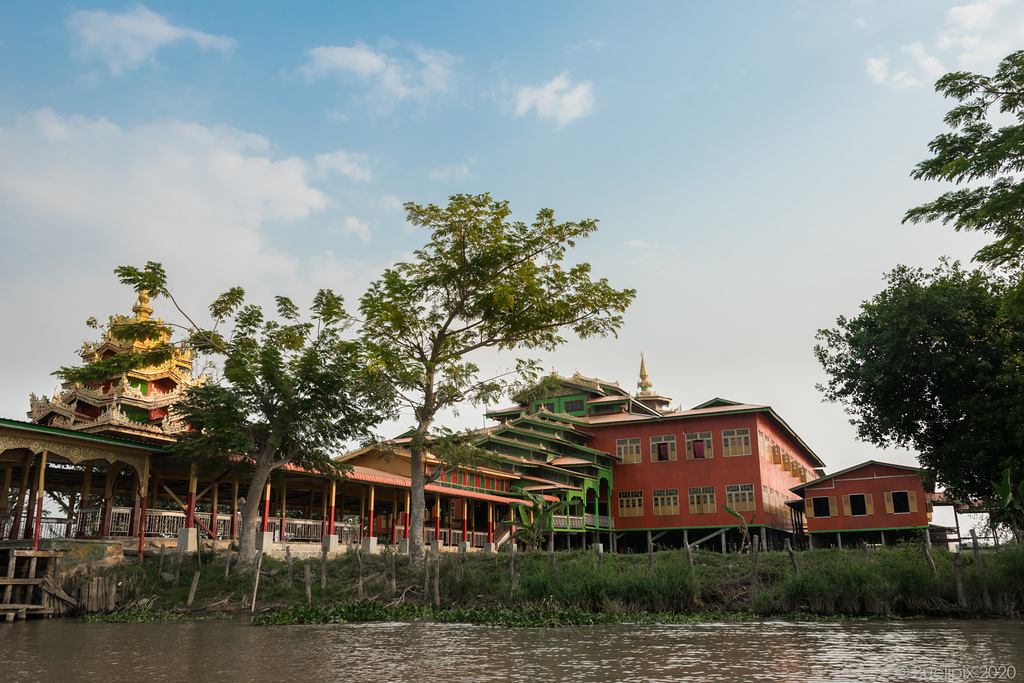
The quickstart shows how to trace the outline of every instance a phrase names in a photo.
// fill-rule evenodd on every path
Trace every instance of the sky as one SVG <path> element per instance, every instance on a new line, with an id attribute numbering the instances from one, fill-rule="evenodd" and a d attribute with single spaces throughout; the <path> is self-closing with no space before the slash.
<path id="1" fill-rule="evenodd" d="M 162 262 L 182 308 L 199 316 L 220 292 L 239 284 L 260 304 L 281 293 L 304 305 L 321 286 L 342 293 L 352 309 L 369 282 L 426 242 L 426 233 L 405 223 L 404 202 L 444 204 L 453 193 L 486 193 L 510 203 L 515 219 L 530 221 L 545 207 L 562 220 L 599 219 L 599 230 L 569 254 L 615 285 L 638 290 L 618 337 L 570 343 L 555 353 L 532 354 L 564 376 L 577 371 L 634 389 L 643 353 L 655 390 L 687 409 L 714 397 L 772 406 L 833 471 L 870 459 L 916 465 L 915 454 L 858 442 L 841 406 L 823 403 L 815 385 L 827 380 L 813 354 L 815 335 L 883 288 L 883 275 L 900 263 L 932 269 L 943 254 L 968 263 L 985 238 L 938 225 L 901 226 L 902 214 L 948 188 L 909 178 L 951 105 L 932 88 L 939 75 L 956 69 L 990 74 L 1001 58 L 1024 45 L 1024 2 L 1001 0 L 963 4 L 934 0 L 818 2 L 481 2 L 281 3 L 258 1 L 109 3 L 44 1 L 0 4 L 0 417 L 25 419 L 29 393 L 51 395 L 57 383 L 53 370 L 79 361 L 75 351 L 98 335 L 84 321 L 130 311 L 135 296 L 112 275 L 116 265 Z M 451 428 L 483 426 L 480 408 L 469 407 L 444 419 Z M 513 358 L 483 354 L 484 369 L 507 369 Z M 381 430 L 391 436 L 412 424 L 408 416 Z M 180 316 L 158 300 L 157 313 L 179 322 Z"/>

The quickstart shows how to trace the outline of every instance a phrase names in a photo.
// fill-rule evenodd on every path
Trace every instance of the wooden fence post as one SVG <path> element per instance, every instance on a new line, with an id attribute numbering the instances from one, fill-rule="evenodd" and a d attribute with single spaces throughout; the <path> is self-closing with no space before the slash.
<path id="1" fill-rule="evenodd" d="M 251 612 L 254 613 L 259 583 L 263 555 L 263 551 L 259 550 L 257 558 L 257 562 L 255 568 L 254 582 L 251 608 Z"/>
<path id="2" fill-rule="evenodd" d="M 189 595 L 186 606 L 190 607 L 193 603 L 199 580 L 200 576 L 200 571 L 196 570 L 194 573 Z"/>
<path id="3" fill-rule="evenodd" d="M 967 603 L 964 588 L 962 574 L 962 562 L 961 553 L 957 552 L 952 555 L 958 603 L 962 610 L 967 608 Z"/>
<path id="4" fill-rule="evenodd" d="M 799 570 L 798 568 L 794 550 L 790 539 L 786 537 L 785 542 L 785 548 L 789 555 L 793 569 L 795 574 L 799 574 Z"/>
<path id="5" fill-rule="evenodd" d="M 287 585 L 291 587 L 293 580 L 293 564 L 289 544 L 289 546 L 286 546 L 287 579 Z"/>
<path id="6" fill-rule="evenodd" d="M 312 603 L 311 596 L 311 568 L 307 561 L 304 565 L 304 587 L 307 607 L 311 607 Z"/>
<path id="7" fill-rule="evenodd" d="M 754 535 L 751 539 L 752 564 L 751 571 L 751 587 L 750 591 L 751 609 L 756 610 L 758 590 L 758 577 L 757 568 L 760 536 Z"/>
<path id="8" fill-rule="evenodd" d="M 971 529 L 971 534 L 973 545 L 973 551 L 981 585 L 983 598 L 986 610 L 990 612 L 994 610 L 987 583 L 984 566 L 981 555 L 975 530 Z"/>

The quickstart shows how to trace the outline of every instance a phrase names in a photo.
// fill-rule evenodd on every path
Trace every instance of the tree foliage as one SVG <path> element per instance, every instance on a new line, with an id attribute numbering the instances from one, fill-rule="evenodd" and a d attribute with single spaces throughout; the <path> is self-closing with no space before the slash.
<path id="1" fill-rule="evenodd" d="M 245 303 L 244 290 L 236 287 L 218 297 L 209 307 L 214 326 L 202 329 L 187 315 L 189 336 L 178 344 L 219 358 L 222 372 L 211 381 L 189 389 L 183 400 L 175 405 L 175 415 L 190 426 L 168 450 L 197 461 L 228 455 L 243 455 L 242 464 L 250 469 L 250 484 L 242 512 L 243 522 L 239 538 L 241 566 L 250 565 L 255 556 L 255 537 L 261 493 L 271 471 L 290 465 L 334 476 L 340 472 L 331 455 L 348 440 L 366 437 L 371 426 L 386 418 L 393 403 L 392 391 L 382 374 L 366 364 L 358 342 L 342 336 L 350 321 L 341 297 L 328 290 L 320 290 L 313 299 L 308 320 L 303 318 L 298 307 L 286 297 L 277 297 L 277 319 L 266 316 L 261 307 Z M 135 349 L 111 366 L 102 361 L 60 371 L 71 381 L 95 381 L 98 374 L 123 372 L 123 366 L 141 367 L 168 356 L 175 346 L 168 340 L 149 349 Z M 115 270 L 122 282 L 151 297 L 164 296 L 173 301 L 162 266 L 151 262 L 144 268 L 122 267 Z M 111 328 L 111 334 L 122 340 L 143 338 L 153 321 L 123 322 Z"/>
<path id="2" fill-rule="evenodd" d="M 362 338 L 375 365 L 391 379 L 405 407 L 413 411 L 411 528 L 422 526 L 424 474 L 422 456 L 436 413 L 466 401 L 478 403 L 494 400 L 508 387 L 509 375 L 485 378 L 467 356 L 480 348 L 553 350 L 565 342 L 564 330 L 583 338 L 614 334 L 622 322 L 622 314 L 635 295 L 634 289 L 614 290 L 605 279 L 591 279 L 589 264 L 564 265 L 567 250 L 596 230 L 596 220 L 556 223 L 552 210 L 541 209 L 532 225 L 510 220 L 509 204 L 484 195 L 452 195 L 447 206 L 405 204 L 408 222 L 430 230 L 430 239 L 411 259 L 386 270 L 361 299 Z M 534 376 L 539 368 L 533 361 L 518 360 L 513 377 Z M 418 562 L 424 552 L 420 534 L 411 534 L 411 556 Z"/>
<path id="3" fill-rule="evenodd" d="M 887 275 L 887 289 L 862 304 L 860 314 L 853 319 L 837 318 L 837 328 L 818 331 L 815 352 L 830 380 L 819 388 L 827 400 L 844 405 L 860 439 L 882 446 L 898 446 L 918 450 L 922 466 L 955 496 L 973 499 L 991 498 L 990 481 L 1008 467 L 1018 480 L 1024 472 L 1021 450 L 1024 445 L 1024 324 L 1019 317 L 1005 315 L 1001 305 L 1006 286 L 1004 279 L 978 271 L 968 272 L 946 261 L 932 272 L 900 266 Z"/>
<path id="4" fill-rule="evenodd" d="M 996 240 L 982 248 L 974 257 L 980 262 L 993 267 L 1005 267 L 1017 274 L 1017 284 L 1008 294 L 1006 303 L 1019 312 L 1024 310 L 1024 284 L 1019 277 L 1024 261 L 1024 182 L 1020 179 L 1024 168 L 1024 50 L 1005 57 L 991 76 L 962 72 L 948 73 L 936 82 L 936 91 L 959 102 L 946 115 L 944 121 L 953 130 L 933 138 L 928 148 L 934 156 L 919 163 L 911 174 L 915 179 L 947 181 L 968 186 L 945 193 L 935 200 L 907 211 L 902 222 L 940 221 L 944 224 L 952 223 L 956 230 L 989 232 Z M 994 126 L 989 119 L 1001 117 L 1013 122 L 1000 127 Z"/>

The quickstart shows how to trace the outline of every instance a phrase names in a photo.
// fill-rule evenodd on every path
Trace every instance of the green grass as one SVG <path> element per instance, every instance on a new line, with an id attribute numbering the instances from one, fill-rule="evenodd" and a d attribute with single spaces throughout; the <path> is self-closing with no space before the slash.
<path id="1" fill-rule="evenodd" d="M 441 556 L 440 608 L 433 607 L 433 560 L 430 590 L 424 591 L 424 569 L 410 566 L 407 556 L 395 556 L 395 589 L 390 588 L 390 555 L 362 556 L 362 594 L 358 588 L 359 562 L 354 552 L 328 561 L 327 586 L 321 590 L 319 559 L 293 562 L 293 580 L 288 583 L 286 562 L 265 558 L 258 592 L 255 623 L 304 623 L 424 619 L 498 625 L 533 626 L 614 622 L 677 622 L 726 618 L 843 619 L 987 614 L 981 595 L 981 584 L 972 554 L 963 555 L 963 578 L 968 608 L 958 605 L 951 554 L 933 548 L 934 574 L 919 545 L 911 544 L 863 553 L 859 550 L 820 550 L 797 553 L 798 571 L 794 571 L 787 553 L 759 553 L 757 602 L 751 603 L 751 556 L 697 551 L 692 571 L 683 551 L 659 551 L 650 570 L 647 555 L 604 555 L 600 568 L 593 552 L 558 553 L 554 570 L 548 552 L 516 553 L 517 586 L 513 590 L 507 552 L 491 555 L 446 553 Z M 112 568 L 121 583 L 124 608 L 106 619 L 130 621 L 171 619 L 183 614 L 247 613 L 251 610 L 252 575 L 236 573 L 223 577 L 223 558 L 205 553 L 193 607 L 185 607 L 197 562 L 190 557 L 181 568 L 178 587 L 157 575 L 155 560 Z M 995 615 L 1018 616 L 1024 609 L 1024 547 L 1014 546 L 983 555 Z M 307 608 L 303 580 L 305 564 L 312 568 L 311 606 Z"/>

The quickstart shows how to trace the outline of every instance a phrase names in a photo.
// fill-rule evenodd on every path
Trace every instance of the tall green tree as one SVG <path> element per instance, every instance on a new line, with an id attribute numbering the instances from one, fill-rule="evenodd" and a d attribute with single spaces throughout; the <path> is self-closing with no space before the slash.
<path id="1" fill-rule="evenodd" d="M 902 221 L 915 223 L 933 221 L 953 224 L 956 230 L 988 232 L 996 238 L 974 256 L 977 261 L 991 267 L 1008 269 L 1014 276 L 1014 287 L 1006 294 L 1005 303 L 1018 313 L 1024 312 L 1024 281 L 1020 276 L 1024 267 L 1024 180 L 1020 177 L 1024 169 L 1024 51 L 1018 51 L 1004 58 L 992 76 L 963 72 L 948 73 L 936 82 L 936 91 L 959 102 L 946 115 L 944 121 L 952 130 L 934 138 L 929 145 L 932 157 L 917 164 L 911 175 L 916 179 L 948 181 L 964 187 L 946 192 L 933 201 L 909 210 Z M 997 127 L 989 121 L 1002 116 L 1013 123 Z"/>
<path id="2" fill-rule="evenodd" d="M 816 355 L 829 377 L 827 385 L 818 385 L 827 400 L 844 405 L 860 439 L 882 446 L 897 446 L 918 450 L 922 466 L 953 495 L 965 499 L 991 499 L 991 481 L 1008 468 L 1016 481 L 1024 472 L 1024 323 L 1019 316 L 1007 315 L 1001 306 L 1007 283 L 999 277 L 979 271 L 968 272 L 946 261 L 932 272 L 900 266 L 887 275 L 887 288 L 862 305 L 856 318 L 839 317 L 835 328 L 817 331 Z"/>
<path id="3" fill-rule="evenodd" d="M 371 427 L 389 416 L 394 403 L 392 389 L 381 374 L 366 364 L 358 342 L 342 336 L 351 321 L 344 309 L 342 297 L 323 289 L 314 296 L 308 320 L 303 319 L 298 307 L 286 297 L 277 297 L 277 319 L 268 318 L 259 306 L 245 304 L 243 289 L 233 288 L 216 299 L 209 307 L 214 326 L 203 329 L 181 310 L 168 289 L 166 275 L 160 263 L 149 262 L 143 269 L 127 266 L 115 269 L 120 281 L 153 298 L 168 297 L 188 321 L 189 336 L 177 344 L 217 358 L 221 371 L 207 383 L 189 389 L 173 410 L 189 426 L 168 449 L 193 461 L 241 454 L 251 480 L 241 512 L 242 522 L 239 534 L 239 568 L 251 567 L 255 559 L 260 498 L 271 472 L 289 465 L 334 476 L 341 472 L 331 455 L 347 441 L 367 437 Z M 62 368 L 60 374 L 68 381 L 96 382 L 168 358 L 176 345 L 167 342 L 75 368 Z M 151 339 L 161 323 L 151 321 L 123 322 L 110 330 L 121 341 Z"/>
<path id="4" fill-rule="evenodd" d="M 424 451 L 432 435 L 431 429 L 438 412 L 464 402 L 488 402 L 507 388 L 509 376 L 482 378 L 478 366 L 466 359 L 472 352 L 489 347 L 504 350 L 533 349 L 552 350 L 565 343 L 564 330 L 583 338 L 613 335 L 622 323 L 622 314 L 635 296 L 635 289 L 614 290 L 605 279 L 592 280 L 589 264 L 563 265 L 567 249 L 596 230 L 596 220 L 556 223 L 552 210 L 541 209 L 532 225 L 510 220 L 509 204 L 486 195 L 452 195 L 447 206 L 405 204 L 408 222 L 430 230 L 430 239 L 411 259 L 386 270 L 361 299 L 362 339 L 376 366 L 392 380 L 403 405 L 413 413 L 410 528 L 422 529 L 425 500 Z M 410 533 L 410 557 L 418 564 L 424 553 L 422 534 Z M 536 362 L 518 359 L 516 377 L 537 373 Z"/>

